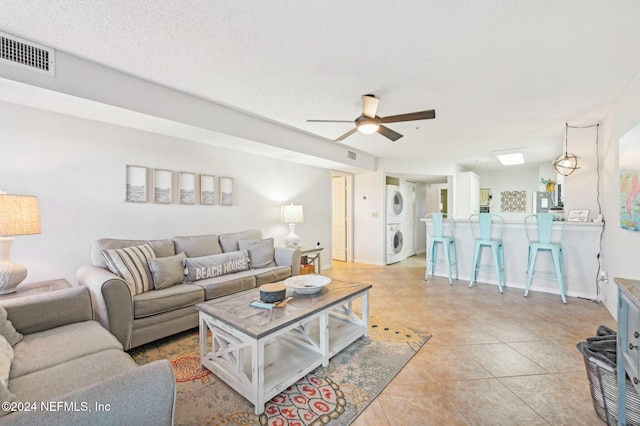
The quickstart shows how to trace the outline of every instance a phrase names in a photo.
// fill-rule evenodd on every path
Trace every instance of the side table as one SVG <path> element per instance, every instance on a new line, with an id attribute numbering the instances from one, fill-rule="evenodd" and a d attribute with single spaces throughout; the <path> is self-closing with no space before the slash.
<path id="1" fill-rule="evenodd" d="M 60 278 L 58 279 L 48 280 L 44 281 L 27 283 L 22 283 L 17 286 L 16 292 L 0 295 L 0 301 L 32 295 L 52 291 L 73 287 L 65 278 Z"/>
<path id="2" fill-rule="evenodd" d="M 304 265 L 311 264 L 314 266 L 316 274 L 321 274 L 321 263 L 320 254 L 322 250 L 323 252 L 323 247 L 317 247 L 312 249 L 301 250 L 301 263 Z"/>

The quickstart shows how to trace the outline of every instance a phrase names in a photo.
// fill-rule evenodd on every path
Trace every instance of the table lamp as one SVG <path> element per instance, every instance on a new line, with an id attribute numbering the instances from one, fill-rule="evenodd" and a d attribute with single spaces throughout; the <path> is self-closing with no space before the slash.
<path id="1" fill-rule="evenodd" d="M 287 247 L 291 247 L 298 248 L 300 244 L 300 238 L 295 233 L 295 228 L 297 223 L 303 223 L 304 221 L 303 209 L 302 205 L 297 205 L 291 204 L 282 206 L 281 211 L 281 222 L 289 224 L 290 232 L 285 238 L 285 243 Z"/>
<path id="2" fill-rule="evenodd" d="M 31 196 L 0 194 L 0 294 L 12 293 L 16 291 L 16 287 L 27 277 L 27 269 L 22 265 L 11 260 L 10 257 L 10 250 L 15 238 L 7 238 L 7 236 L 38 234 L 41 230 L 37 197 Z"/>

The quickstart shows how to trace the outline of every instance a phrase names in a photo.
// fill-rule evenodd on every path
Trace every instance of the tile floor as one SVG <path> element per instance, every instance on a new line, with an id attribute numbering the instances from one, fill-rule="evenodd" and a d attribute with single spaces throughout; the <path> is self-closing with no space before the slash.
<path id="1" fill-rule="evenodd" d="M 333 268 L 322 272 L 333 277 L 373 284 L 370 300 L 371 313 L 431 333 L 432 337 L 399 374 L 354 422 L 354 426 L 401 425 L 559 425 L 563 424 L 603 425 L 592 406 L 583 358 L 574 345 L 595 333 L 600 323 L 616 329 L 616 322 L 603 305 L 586 300 L 569 297 L 567 305 L 563 305 L 559 295 L 532 292 L 524 299 L 522 289 L 508 288 L 500 295 L 497 286 L 480 283 L 469 289 L 466 281 L 456 281 L 450 286 L 447 279 L 438 277 L 424 281 L 425 257 L 419 255 L 388 267 L 333 261 Z"/>

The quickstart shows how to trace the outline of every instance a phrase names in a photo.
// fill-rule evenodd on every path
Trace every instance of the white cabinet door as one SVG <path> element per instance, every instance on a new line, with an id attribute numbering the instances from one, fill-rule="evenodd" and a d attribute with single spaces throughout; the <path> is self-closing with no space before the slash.
<path id="1" fill-rule="evenodd" d="M 454 198 L 455 202 L 454 207 L 454 218 L 459 219 L 466 219 L 472 214 L 479 213 L 480 205 L 480 199 L 479 176 L 472 172 L 456 173 L 454 187 Z"/>

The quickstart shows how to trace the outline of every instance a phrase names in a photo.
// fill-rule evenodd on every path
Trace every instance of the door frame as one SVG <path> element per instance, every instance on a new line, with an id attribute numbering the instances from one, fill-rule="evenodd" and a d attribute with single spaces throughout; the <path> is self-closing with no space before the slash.
<path id="1" fill-rule="evenodd" d="M 346 253 L 346 262 L 353 262 L 353 184 L 354 178 L 353 174 L 334 170 L 331 170 L 330 178 L 332 182 L 334 176 L 340 176 L 345 177 L 346 207 L 346 245 L 345 249 Z M 331 185 L 332 194 L 331 195 L 331 229 L 333 230 L 334 227 L 333 222 L 333 185 Z M 333 240 L 331 246 L 333 248 Z M 332 259 L 333 261 L 333 254 Z"/>

